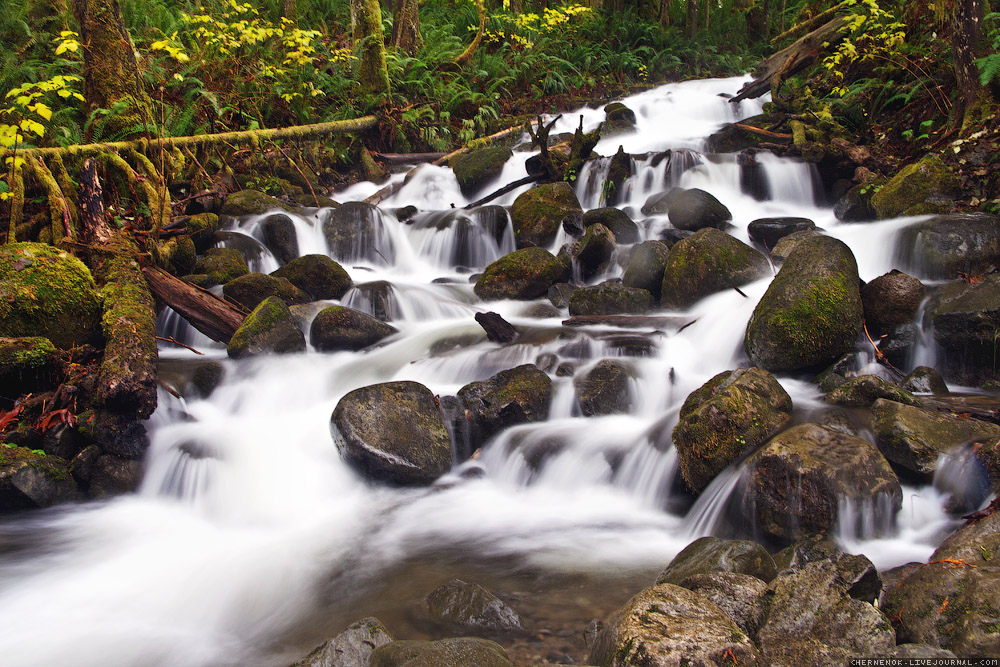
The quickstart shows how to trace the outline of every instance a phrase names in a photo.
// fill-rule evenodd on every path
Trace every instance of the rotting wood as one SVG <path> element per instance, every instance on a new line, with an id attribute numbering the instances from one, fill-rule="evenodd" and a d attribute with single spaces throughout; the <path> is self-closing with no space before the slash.
<path id="1" fill-rule="evenodd" d="M 777 140 L 784 141 L 792 140 L 793 136 L 790 134 L 778 133 L 741 123 L 733 123 L 733 127 L 742 131 Z"/>
<path id="2" fill-rule="evenodd" d="M 8 227 L 7 243 L 16 243 L 16 229 L 23 221 L 24 192 L 23 169 L 16 157 L 11 170 L 10 179 L 11 200 Z"/>
<path id="3" fill-rule="evenodd" d="M 375 159 L 387 164 L 398 165 L 418 164 L 435 161 L 448 155 L 442 152 L 426 153 L 381 153 L 377 152 L 372 155 Z"/>
<path id="4" fill-rule="evenodd" d="M 840 11 L 849 7 L 852 3 L 846 0 L 839 4 L 822 12 L 807 20 L 793 26 L 775 37 L 771 41 L 771 45 L 777 45 L 785 40 L 811 31 L 825 22 L 830 20 Z"/>
<path id="5" fill-rule="evenodd" d="M 144 266 L 142 271 L 154 296 L 179 314 L 198 330 L 215 341 L 227 344 L 245 318 L 245 312 L 211 293 L 178 278 L 159 268 Z"/>
<path id="6" fill-rule="evenodd" d="M 113 235 L 111 230 L 106 221 L 106 213 L 104 205 L 102 188 L 97 174 L 96 161 L 92 158 L 87 158 L 83 164 L 80 176 L 80 186 L 78 198 L 78 208 L 80 215 L 80 222 L 84 240 L 89 243 L 103 245 L 109 243 Z"/>

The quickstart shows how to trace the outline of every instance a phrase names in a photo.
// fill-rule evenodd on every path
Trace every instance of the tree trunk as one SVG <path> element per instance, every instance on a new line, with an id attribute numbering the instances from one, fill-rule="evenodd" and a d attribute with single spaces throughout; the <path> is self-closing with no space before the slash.
<path id="1" fill-rule="evenodd" d="M 378 0 L 350 0 L 353 45 L 359 62 L 357 73 L 358 80 L 364 90 L 375 93 L 388 93 L 390 89 L 386 60 L 381 9 Z"/>
<path id="2" fill-rule="evenodd" d="M 698 4 L 698 0 L 687 0 L 687 10 L 686 33 L 688 37 L 694 37 L 698 31 L 698 15 L 699 11 Z"/>
<path id="3" fill-rule="evenodd" d="M 283 16 L 294 24 L 298 24 L 298 15 L 297 0 L 283 0 Z"/>
<path id="4" fill-rule="evenodd" d="M 665 28 L 670 26 L 670 14 L 671 0 L 660 0 L 660 10 L 658 20 L 660 25 Z"/>
<path id="5" fill-rule="evenodd" d="M 29 0 L 27 6 L 28 14 L 33 26 L 42 30 L 55 33 L 68 28 L 68 8 L 66 0 Z"/>
<path id="6" fill-rule="evenodd" d="M 981 90 L 978 69 L 975 64 L 981 33 L 980 25 L 983 15 L 983 0 L 955 0 L 952 9 L 952 30 L 951 41 L 958 96 L 955 106 L 954 123 L 956 127 L 962 126 L 968 113 L 976 106 Z"/>
<path id="7" fill-rule="evenodd" d="M 88 128 L 88 136 L 93 137 L 99 128 L 102 137 L 110 137 L 114 140 L 132 136 L 150 135 L 154 129 L 150 99 L 146 93 L 135 56 L 135 50 L 128 32 L 124 25 L 118 0 L 73 0 L 73 11 L 80 29 L 80 39 L 84 49 L 84 90 L 88 115 L 99 109 L 107 110 L 105 119 L 96 121 Z"/>
<path id="8" fill-rule="evenodd" d="M 419 8 L 419 0 L 396 0 L 394 5 L 392 43 L 395 49 L 411 55 L 415 53 L 423 44 L 420 28 L 418 6 Z"/>
<path id="9" fill-rule="evenodd" d="M 485 28 L 486 12 L 483 0 L 475 0 L 477 6 L 479 17 L 479 23 L 476 35 L 465 51 L 454 60 L 455 64 L 463 66 L 470 62 L 481 42 Z"/>

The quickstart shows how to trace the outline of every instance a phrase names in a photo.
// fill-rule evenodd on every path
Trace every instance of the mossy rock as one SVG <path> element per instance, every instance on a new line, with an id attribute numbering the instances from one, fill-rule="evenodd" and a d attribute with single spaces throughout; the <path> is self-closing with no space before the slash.
<path id="1" fill-rule="evenodd" d="M 281 354 L 303 352 L 306 348 L 304 336 L 291 314 L 286 304 L 278 297 L 272 296 L 265 299 L 248 315 L 232 337 L 227 346 L 227 352 L 230 357 L 238 359 L 263 354 Z"/>
<path id="2" fill-rule="evenodd" d="M 345 461 L 370 479 L 400 485 L 427 485 L 449 470 L 452 460 L 450 436 L 433 394 L 425 385 L 410 381 L 398 381 L 367 386 L 350 392 L 340 400 L 331 417 L 331 433 L 337 447 Z"/>
<path id="3" fill-rule="evenodd" d="M 356 351 L 368 347 L 397 332 L 397 329 L 365 313 L 341 306 L 331 306 L 324 309 L 317 314 L 311 325 L 309 335 L 310 344 L 319 351 L 336 351 L 345 350 Z"/>
<path id="4" fill-rule="evenodd" d="M 525 364 L 499 373 L 486 380 L 469 383 L 459 390 L 458 397 L 469 415 L 471 447 L 475 450 L 505 428 L 521 424 L 545 421 L 548 417 L 553 390 L 552 382 L 548 375 L 531 364 Z"/>
<path id="5" fill-rule="evenodd" d="M 614 207 L 605 207 L 589 210 L 583 214 L 582 224 L 587 228 L 598 223 L 603 225 L 612 231 L 618 244 L 632 244 L 640 240 L 640 233 L 638 225 L 622 210 Z"/>
<path id="6" fill-rule="evenodd" d="M 715 572 L 736 573 L 752 576 L 766 583 L 774 579 L 777 574 L 777 570 L 774 560 L 762 546 L 750 540 L 725 540 L 710 536 L 700 538 L 687 545 L 657 577 L 656 584 L 669 583 L 679 585 L 687 578 L 697 575 Z"/>
<path id="7" fill-rule="evenodd" d="M 924 319 L 925 327 L 929 324 L 933 327 L 934 339 L 944 352 L 939 367 L 947 379 L 966 384 L 986 386 L 1000 384 L 1000 368 L 997 364 L 997 333 L 1000 329 L 1000 274 L 991 274 L 977 283 L 968 283 L 962 280 L 944 284 L 937 288 L 927 304 Z"/>
<path id="8" fill-rule="evenodd" d="M 69 466 L 66 461 L 58 457 L 46 455 L 42 452 L 6 444 L 0 444 L 0 514 L 15 512 L 19 510 L 46 507 L 78 499 L 80 495 Z"/>
<path id="9" fill-rule="evenodd" d="M 299 248 L 296 229 L 294 223 L 290 217 L 282 213 L 275 213 L 268 216 L 259 222 L 263 243 L 281 264 L 285 264 L 299 256 Z"/>
<path id="10" fill-rule="evenodd" d="M 23 394 L 42 391 L 53 388 L 59 384 L 63 363 L 55 347 L 49 339 L 41 337 L 24 337 L 20 338 L 0 338 L 0 395 L 12 399 Z"/>
<path id="11" fill-rule="evenodd" d="M 759 368 L 722 372 L 686 398 L 681 410 L 679 420 L 673 432 L 673 442 L 678 455 L 681 474 L 690 488 L 697 492 L 704 490 L 715 476 L 742 455 L 755 449 L 789 423 L 792 406 L 791 398 L 771 374 Z"/>
<path id="12" fill-rule="evenodd" d="M 906 324 L 913 321 L 926 293 L 925 286 L 917 279 L 896 269 L 869 282 L 861 289 L 861 293 L 866 323 L 872 333 L 886 331 L 896 326 Z"/>
<path id="13" fill-rule="evenodd" d="M 219 216 L 214 213 L 206 212 L 193 215 L 187 221 L 186 226 L 194 243 L 196 248 L 199 252 L 203 252 L 213 245 L 215 233 L 220 230 L 220 223 Z"/>
<path id="14" fill-rule="evenodd" d="M 757 528 L 764 534 L 781 541 L 791 542 L 808 533 L 828 531 L 837 527 L 842 505 L 846 499 L 856 507 L 871 507 L 876 513 L 876 522 L 888 525 L 902 504 L 902 492 L 898 479 L 879 450 L 865 440 L 811 423 L 805 423 L 793 427 L 777 435 L 748 459 L 749 477 L 746 505 L 754 508 Z M 846 526 L 849 531 L 856 526 Z"/>
<path id="15" fill-rule="evenodd" d="M 238 217 L 257 215 L 262 215 L 277 210 L 292 212 L 294 208 L 269 195 L 249 188 L 232 194 L 227 197 L 220 212 L 223 215 Z"/>
<path id="16" fill-rule="evenodd" d="M 411 640 L 397 641 L 378 647 L 372 654 L 368 667 L 514 667 L 502 646 L 492 641 L 470 637 L 460 637 L 430 641 Z"/>
<path id="17" fill-rule="evenodd" d="M 955 450 L 970 439 L 1000 437 L 1000 426 L 975 419 L 964 419 L 898 402 L 880 399 L 872 405 L 872 428 L 876 435 L 878 447 L 891 462 L 920 475 L 930 475 L 937 469 L 939 455 Z"/>
<path id="18" fill-rule="evenodd" d="M 292 667 L 367 667 L 371 654 L 376 648 L 395 640 L 377 618 L 369 617 L 352 624 L 335 637 L 317 647 L 301 660 L 293 664 Z"/>
<path id="19" fill-rule="evenodd" d="M 279 298 L 287 305 L 306 303 L 311 301 L 311 297 L 295 286 L 287 279 L 259 273 L 250 273 L 228 282 L 223 286 L 223 294 L 224 298 L 239 304 L 248 310 L 252 310 L 266 298 L 274 296 Z"/>
<path id="20" fill-rule="evenodd" d="M 661 307 L 673 309 L 685 309 L 700 299 L 719 291 L 741 286 L 769 275 L 771 271 L 767 258 L 760 252 L 726 233 L 714 228 L 707 228 L 679 241 L 671 247 L 666 261 L 661 289 Z"/>
<path id="21" fill-rule="evenodd" d="M 294 259 L 270 274 L 275 277 L 286 279 L 298 288 L 316 300 L 325 299 L 338 299 L 344 296 L 352 285 L 352 280 L 346 270 L 337 262 L 325 255 L 315 254 L 309 254 Z"/>
<path id="22" fill-rule="evenodd" d="M 545 295 L 551 286 L 570 277 L 571 271 L 569 262 L 553 255 L 548 251 L 541 248 L 524 248 L 508 254 L 487 266 L 475 284 L 474 291 L 477 296 L 484 300 L 518 299 L 523 300 L 535 299 Z"/>
<path id="23" fill-rule="evenodd" d="M 744 344 L 745 350 L 753 363 L 774 372 L 799 370 L 820 367 L 833 361 L 852 349 L 862 327 L 863 315 L 857 264 L 851 251 L 842 241 L 828 237 L 820 236 L 804 240 L 791 254 L 758 303 L 748 323 Z"/>
<path id="24" fill-rule="evenodd" d="M 903 268 L 920 277 L 931 279 L 950 279 L 959 277 L 959 273 L 974 275 L 987 272 L 996 265 L 1000 250 L 1000 217 L 983 213 L 970 213 L 939 216 L 905 227 L 898 236 L 896 243 L 896 253 L 901 259 Z"/>
<path id="25" fill-rule="evenodd" d="M 165 265 L 168 271 L 176 275 L 185 275 L 193 272 L 197 257 L 197 250 L 194 242 L 189 235 L 169 239 L 158 246 L 156 251 L 159 256 L 158 262 L 161 266 Z"/>
<path id="26" fill-rule="evenodd" d="M 304 193 L 292 196 L 292 198 L 297 204 L 306 209 L 325 208 L 336 208 L 340 206 L 340 203 L 328 197 L 321 195 L 315 195 L 312 193 Z"/>
<path id="27" fill-rule="evenodd" d="M 773 262 L 777 265 L 783 264 L 795 249 L 805 240 L 813 237 L 825 235 L 818 227 L 814 229 L 805 229 L 794 232 L 782 237 L 770 251 L 770 255 Z"/>
<path id="28" fill-rule="evenodd" d="M 455 159 L 451 166 L 463 195 L 469 197 L 475 194 L 488 183 L 499 177 L 506 163 L 512 155 L 512 151 L 508 148 L 503 146 L 495 146 L 481 149 L 468 153 Z"/>
<path id="29" fill-rule="evenodd" d="M 783 237 L 795 232 L 816 229 L 815 223 L 810 219 L 798 217 L 777 217 L 775 218 L 762 218 L 751 221 L 747 228 L 748 234 L 751 241 L 761 245 L 769 250 L 774 248 Z"/>
<path id="30" fill-rule="evenodd" d="M 635 112 L 624 104 L 620 102 L 612 102 L 604 107 L 605 119 L 601 132 L 602 137 L 612 136 L 618 134 L 635 130 L 637 119 Z"/>
<path id="31" fill-rule="evenodd" d="M 626 413 L 631 405 L 630 379 L 635 376 L 635 371 L 630 364 L 619 360 L 605 359 L 600 361 L 586 373 L 575 377 L 573 383 L 582 413 L 586 417 Z"/>
<path id="32" fill-rule="evenodd" d="M 761 602 L 767 586 L 763 580 L 751 575 L 729 572 L 714 571 L 689 576 L 680 581 L 680 586 L 704 597 L 721 608 L 733 622 L 749 637 L 755 637 L 763 620 L 764 610 Z"/>
<path id="33" fill-rule="evenodd" d="M 949 167 L 936 155 L 927 155 L 919 161 L 904 168 L 879 189 L 871 198 L 872 207 L 879 219 L 893 218 L 907 213 L 912 209 L 926 203 L 933 203 L 934 200 L 951 199 L 959 194 L 959 181 Z"/>
<path id="34" fill-rule="evenodd" d="M 641 314 L 647 312 L 653 305 L 652 295 L 647 291 L 639 288 L 627 287 L 619 283 L 609 281 L 598 285 L 581 288 L 574 291 L 569 300 L 569 315 L 602 315 L 625 314 Z"/>
<path id="35" fill-rule="evenodd" d="M 625 199 L 623 188 L 624 183 L 633 174 L 632 159 L 620 145 L 618 150 L 610 161 L 606 178 L 602 186 L 603 200 L 606 206 L 614 206 Z M 622 242 L 630 243 L 635 241 L 626 241 L 623 238 Z"/>
<path id="36" fill-rule="evenodd" d="M 623 667 L 631 665 L 716 665 L 735 664 L 751 667 L 765 664 L 750 638 L 715 604 L 692 591 L 670 584 L 659 584 L 635 594 L 611 619 L 595 640 L 588 660 L 589 664 L 604 667 Z"/>
<path id="37" fill-rule="evenodd" d="M 916 398 L 909 392 L 876 375 L 863 375 L 857 377 L 849 378 L 828 394 L 826 400 L 831 403 L 845 407 L 869 408 L 879 399 L 884 399 L 908 405 L 915 406 L 919 404 Z"/>
<path id="38" fill-rule="evenodd" d="M 708 192 L 697 188 L 680 191 L 670 202 L 667 214 L 672 225 L 678 229 L 694 231 L 709 227 L 719 229 L 725 229 L 732 218 L 732 214 L 721 202 Z"/>
<path id="39" fill-rule="evenodd" d="M 834 207 L 834 214 L 837 219 L 844 222 L 863 222 L 875 220 L 877 215 L 872 205 L 871 200 L 874 193 L 874 188 L 872 184 L 859 184 L 850 188 L 836 203 Z"/>
<path id="40" fill-rule="evenodd" d="M 210 285 L 222 285 L 241 276 L 248 274 L 249 270 L 246 261 L 238 249 L 231 248 L 211 248 L 206 251 L 204 256 L 198 259 L 194 268 L 194 275 L 206 275 Z"/>
<path id="41" fill-rule="evenodd" d="M 557 182 L 536 187 L 518 196 L 511 207 L 511 215 L 515 238 L 518 247 L 538 247 L 545 248 L 551 246 L 555 239 L 561 226 L 568 224 L 572 226 L 581 224 L 583 211 L 579 201 L 572 187 L 567 182 Z"/>
<path id="42" fill-rule="evenodd" d="M 579 267 L 585 280 L 588 280 L 601 273 L 606 271 L 614 255 L 616 246 L 616 239 L 614 233 L 602 224 L 598 223 L 589 226 L 580 240 L 574 244 L 571 254 Z"/>
<path id="43" fill-rule="evenodd" d="M 669 248 L 665 243 L 658 241 L 645 241 L 635 246 L 632 250 L 622 280 L 623 286 L 644 289 L 651 293 L 655 305 L 660 303 L 663 278 L 669 252 Z"/>
<path id="44" fill-rule="evenodd" d="M 949 389 L 945 380 L 941 374 L 935 369 L 925 366 L 918 366 L 905 377 L 900 383 L 901 388 L 915 394 L 926 394 L 945 395 L 949 393 Z"/>
<path id="45" fill-rule="evenodd" d="M 65 252 L 44 244 L 24 242 L 0 246 L 0 337 L 47 337 L 56 347 L 67 348 L 88 343 L 98 343 L 101 339 L 101 305 L 97 289 L 90 271 L 81 261 Z"/>

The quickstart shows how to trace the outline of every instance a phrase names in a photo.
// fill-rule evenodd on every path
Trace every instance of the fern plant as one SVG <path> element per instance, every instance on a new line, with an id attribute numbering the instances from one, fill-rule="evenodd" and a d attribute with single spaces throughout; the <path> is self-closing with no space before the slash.
<path id="1" fill-rule="evenodd" d="M 992 48 L 994 52 L 975 61 L 980 73 L 980 81 L 983 86 L 988 85 L 995 80 L 1000 80 L 1000 12 L 992 12 L 986 16 L 984 22 L 987 26 L 987 37 L 992 43 Z"/>

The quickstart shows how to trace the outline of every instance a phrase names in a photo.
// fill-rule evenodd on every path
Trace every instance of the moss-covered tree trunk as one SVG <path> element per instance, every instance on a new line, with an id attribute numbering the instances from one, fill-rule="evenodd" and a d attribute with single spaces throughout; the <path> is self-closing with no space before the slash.
<path id="1" fill-rule="evenodd" d="M 68 9 L 66 0 L 29 0 L 27 5 L 29 17 L 34 25 L 44 30 L 55 32 L 67 29 Z"/>
<path id="2" fill-rule="evenodd" d="M 152 127 L 151 101 L 145 90 L 130 36 L 124 25 L 118 0 L 73 0 L 72 9 L 79 26 L 81 42 L 84 48 L 84 92 L 89 115 L 100 109 L 106 110 L 105 119 L 94 120 L 87 133 L 92 137 L 100 130 L 101 138 L 119 139 L 148 134 Z"/>
<path id="3" fill-rule="evenodd" d="M 357 78 L 362 87 L 368 91 L 376 93 L 388 93 L 390 88 L 386 62 L 381 10 L 378 0 L 351 0 L 350 5 L 353 43 L 358 62 Z"/>
<path id="4" fill-rule="evenodd" d="M 414 54 L 423 44 L 422 37 L 420 32 L 419 11 L 418 13 L 419 0 L 395 0 L 394 5 L 392 43 L 395 48 L 408 54 Z"/>

